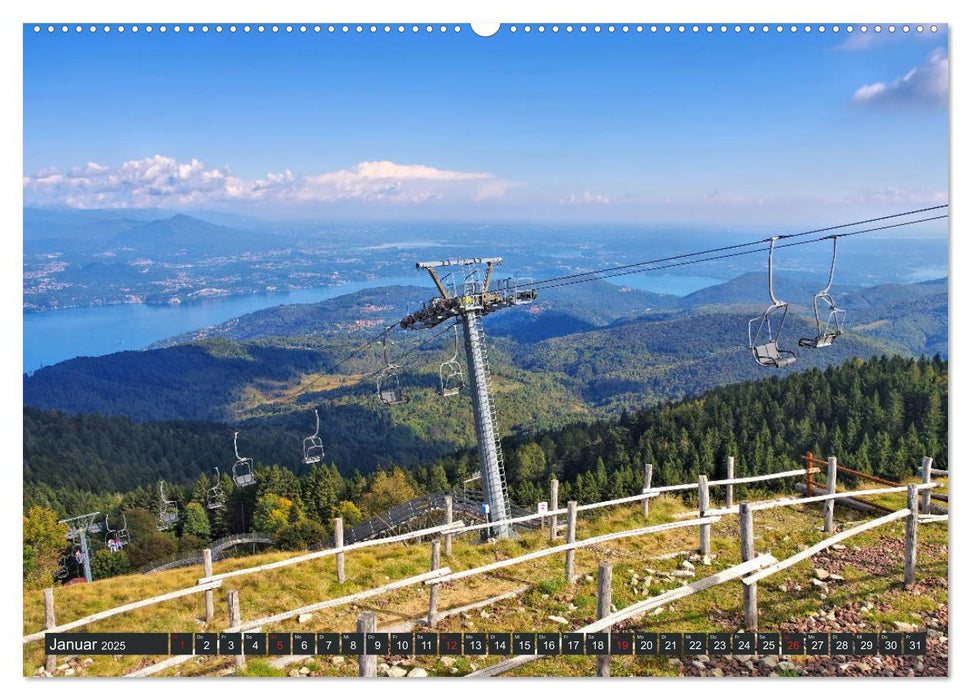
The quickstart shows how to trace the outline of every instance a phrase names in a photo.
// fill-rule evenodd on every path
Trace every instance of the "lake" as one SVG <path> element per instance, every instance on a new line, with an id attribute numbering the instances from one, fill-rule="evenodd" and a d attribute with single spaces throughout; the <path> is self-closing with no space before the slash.
<path id="1" fill-rule="evenodd" d="M 269 307 L 286 304 L 312 303 L 368 288 L 398 284 L 428 286 L 427 277 L 414 275 L 407 277 L 383 278 L 335 286 L 278 293 L 224 297 L 172 305 L 133 304 L 79 308 L 23 314 L 24 346 L 23 371 L 32 372 L 41 367 L 79 356 L 93 356 L 128 350 L 138 350 L 161 340 L 218 323 Z M 873 264 L 861 264 L 849 257 L 848 274 L 840 274 L 843 283 L 913 282 L 945 276 L 948 268 L 930 255 L 915 255 L 914 245 L 904 251 L 890 250 L 884 245 L 883 257 L 896 253 L 900 264 L 891 267 L 892 275 Z M 703 288 L 717 284 L 746 270 L 719 268 L 715 263 L 707 263 L 709 270 L 725 277 L 669 273 L 631 274 L 608 281 L 646 291 L 684 296 Z"/>
<path id="2" fill-rule="evenodd" d="M 41 367 L 79 356 L 97 356 L 121 351 L 141 349 L 155 342 L 269 307 L 287 304 L 313 303 L 368 288 L 398 284 L 425 286 L 428 280 L 415 276 L 377 279 L 335 286 L 278 293 L 223 297 L 171 305 L 128 304 L 67 309 L 23 314 L 23 372 L 33 372 Z"/>
<path id="3" fill-rule="evenodd" d="M 223 297 L 171 305 L 130 304 L 77 308 L 23 314 L 24 345 L 23 372 L 31 373 L 39 368 L 79 356 L 94 356 L 129 350 L 142 349 L 158 341 L 277 305 L 313 303 L 369 288 L 396 284 L 427 286 L 427 278 L 411 276 L 394 278 L 384 278 L 335 286 L 278 293 Z M 681 296 L 722 281 L 711 277 L 667 274 L 626 276 L 621 284 L 644 290 Z"/>

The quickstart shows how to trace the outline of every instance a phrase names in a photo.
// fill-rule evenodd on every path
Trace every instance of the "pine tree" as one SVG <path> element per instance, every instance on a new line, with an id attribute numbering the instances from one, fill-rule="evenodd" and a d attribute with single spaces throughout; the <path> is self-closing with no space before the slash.
<path id="1" fill-rule="evenodd" d="M 211 533 L 210 523 L 206 511 L 200 503 L 192 501 L 185 506 L 183 525 L 183 533 L 202 538 L 206 540 L 210 539 Z"/>
<path id="2" fill-rule="evenodd" d="M 429 470 L 428 485 L 428 491 L 432 493 L 445 492 L 449 490 L 449 485 L 445 470 L 440 462 L 435 462 Z"/>

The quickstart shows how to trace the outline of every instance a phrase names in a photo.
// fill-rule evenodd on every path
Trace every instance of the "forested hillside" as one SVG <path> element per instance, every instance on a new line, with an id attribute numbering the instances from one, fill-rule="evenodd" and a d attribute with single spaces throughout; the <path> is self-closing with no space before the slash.
<path id="1" fill-rule="evenodd" d="M 560 478 L 564 495 L 574 493 L 583 502 L 637 491 L 643 462 L 653 462 L 658 483 L 681 483 L 700 473 L 719 474 L 727 455 L 735 455 L 738 474 L 757 474 L 793 468 L 802 453 L 835 454 L 853 467 L 895 480 L 910 473 L 923 455 L 932 455 L 941 468 L 947 468 L 947 362 L 938 358 L 914 360 L 884 356 L 867 361 L 853 359 L 840 366 L 741 383 L 712 390 L 699 397 L 647 407 L 617 419 L 577 422 L 562 427 L 507 437 L 504 441 L 509 481 L 516 500 L 527 504 L 539 500 L 551 475 Z M 152 484 L 159 478 L 185 485 L 211 475 L 213 465 L 225 471 L 232 462 L 231 435 L 226 427 L 209 423 L 171 422 L 136 424 L 123 419 L 59 414 L 28 409 L 25 416 L 25 504 L 31 505 L 31 495 L 47 489 L 119 493 Z M 265 424 L 241 436 L 241 452 L 255 456 L 258 464 L 285 466 L 287 471 L 306 474 L 299 462 L 299 432 Z M 440 472 L 448 483 L 456 484 L 477 473 L 477 456 L 471 448 L 440 457 L 427 457 L 407 473 L 417 491 L 442 480 L 429 474 Z M 350 479 L 355 467 L 344 462 L 326 441 L 327 461 L 334 462 L 339 479 Z"/>
<path id="2" fill-rule="evenodd" d="M 520 364 L 533 373 L 552 373 L 593 407 L 616 413 L 623 409 L 636 409 L 648 402 L 688 396 L 727 384 L 766 377 L 767 370 L 753 362 L 744 333 L 751 314 L 713 312 L 649 321 L 639 320 L 613 325 L 608 328 L 549 339 L 525 349 L 517 356 Z M 783 376 L 802 371 L 809 367 L 822 368 L 855 357 L 869 357 L 875 354 L 906 352 L 905 348 L 876 341 L 862 334 L 847 332 L 831 347 L 815 350 L 800 350 L 797 364 L 771 373 Z M 786 323 L 786 341 L 779 341 L 782 347 L 795 347 L 799 338 L 814 335 L 816 329 L 807 319 L 791 316 Z"/>
<path id="3" fill-rule="evenodd" d="M 378 343 L 340 366 L 341 377 L 320 378 L 380 328 L 400 317 L 419 287 L 394 287 L 362 291 L 317 304 L 276 307 L 193 334 L 194 342 L 151 350 L 69 360 L 24 377 L 24 405 L 72 412 L 124 416 L 138 421 L 177 420 L 236 421 L 285 411 L 285 398 L 299 394 L 304 401 L 353 403 L 355 413 L 370 408 L 363 398 L 373 386 L 370 376 L 384 364 Z M 574 410 L 607 417 L 652 401 L 685 397 L 717 386 L 765 376 L 748 353 L 747 323 L 761 308 L 751 276 L 745 276 L 691 296 L 695 305 L 678 309 L 678 298 L 615 287 L 604 282 L 552 290 L 532 305 L 510 309 L 485 319 L 493 372 L 527 388 L 527 393 L 552 392 L 560 404 L 544 401 L 532 404 L 533 418 L 521 410 L 523 399 L 520 395 L 500 410 L 512 426 L 527 422 L 529 431 L 548 426 Z M 799 351 L 799 362 L 781 374 L 878 354 L 943 355 L 947 352 L 947 280 L 911 285 L 886 285 L 840 293 L 838 302 L 847 308 L 846 332 L 832 348 Z M 451 355 L 450 336 L 433 342 L 412 355 L 413 348 L 429 340 L 430 333 L 395 333 L 390 359 L 405 357 L 406 387 L 420 390 L 437 382 L 438 364 Z M 405 419 L 421 436 L 440 425 L 452 447 L 463 445 L 471 435 L 454 412 L 437 410 L 429 400 L 407 408 Z M 815 330 L 805 307 L 812 295 L 794 298 L 781 346 L 791 348 Z M 349 426 L 350 415 L 335 419 L 342 431 Z M 378 419 L 368 415 L 362 419 L 369 431 Z M 710 306 L 727 298 L 737 303 Z"/>
<path id="4" fill-rule="evenodd" d="M 727 455 L 736 456 L 736 475 L 765 474 L 799 467 L 798 457 L 809 450 L 818 455 L 837 455 L 843 463 L 861 471 L 894 480 L 914 475 L 924 455 L 932 456 L 942 469 L 947 469 L 947 363 L 939 358 L 914 360 L 884 356 L 865 361 L 856 358 L 840 366 L 720 387 L 695 398 L 647 408 L 612 421 L 596 421 L 507 441 L 506 449 L 514 500 L 529 504 L 545 498 L 545 484 L 554 473 L 568 485 L 560 492 L 583 503 L 635 493 L 640 489 L 643 463 L 654 463 L 657 484 L 688 483 L 700 473 L 723 477 Z M 465 453 L 442 461 L 448 474 L 466 472 L 472 456 Z"/>
<path id="5" fill-rule="evenodd" d="M 885 357 L 865 361 L 855 358 L 842 365 L 721 387 L 694 398 L 653 406 L 609 420 L 579 423 L 503 440 L 511 499 L 527 506 L 547 498 L 549 478 L 559 478 L 561 499 L 586 503 L 640 492 L 644 462 L 655 464 L 655 485 L 688 482 L 701 473 L 722 477 L 727 455 L 736 456 L 736 476 L 776 472 L 798 467 L 801 453 L 836 454 L 844 465 L 896 481 L 914 474 L 924 455 L 934 456 L 937 466 L 947 469 L 947 362 L 940 359 Z M 213 511 L 203 508 L 214 461 L 225 466 L 231 459 L 228 430 L 215 424 L 177 422 L 137 424 L 116 418 L 78 417 L 28 410 L 25 419 L 25 532 L 42 530 L 37 523 L 53 524 L 57 518 L 98 510 L 116 519 L 123 515 L 132 526 L 133 543 L 124 555 L 98 554 L 98 576 L 111 575 L 179 551 L 194 548 L 210 538 L 249 529 L 274 532 L 278 546 L 298 548 L 325 541 L 334 517 L 341 516 L 349 526 L 424 493 L 446 490 L 478 473 L 477 455 L 469 448 L 439 458 L 429 457 L 407 471 L 393 465 L 363 476 L 330 452 L 326 464 L 295 471 L 263 461 L 268 457 L 290 465 L 297 463 L 298 434 L 277 431 L 265 425 L 246 434 L 258 458 L 257 488 L 237 489 L 223 469 L 221 485 L 228 497 L 226 507 Z M 173 532 L 155 532 L 152 513 L 158 509 L 157 478 L 175 481 L 166 490 L 185 516 Z M 62 541 L 55 537 L 45 547 L 25 540 L 25 560 L 57 562 Z M 44 580 L 46 569 L 25 562 L 25 573 Z M 769 482 L 765 489 L 787 488 L 785 483 Z"/>

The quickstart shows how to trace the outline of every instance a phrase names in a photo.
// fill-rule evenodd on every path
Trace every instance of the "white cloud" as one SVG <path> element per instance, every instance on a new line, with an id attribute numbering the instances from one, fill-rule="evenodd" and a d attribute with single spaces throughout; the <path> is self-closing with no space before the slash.
<path id="1" fill-rule="evenodd" d="M 871 106 L 912 105 L 944 106 L 947 102 L 948 90 L 948 58 L 944 50 L 938 49 L 933 52 L 925 63 L 913 69 L 889 83 L 879 82 L 862 86 L 856 90 L 852 100 L 858 104 Z"/>
<path id="2" fill-rule="evenodd" d="M 567 199 L 561 201 L 573 205 L 596 204 L 609 204 L 610 200 L 607 196 L 601 193 L 597 193 L 585 191 L 579 195 L 571 193 Z"/>
<path id="3" fill-rule="evenodd" d="M 181 163 L 172 158 L 156 155 L 148 158 L 128 161 L 117 167 L 110 167 L 91 162 L 63 173 L 51 168 L 23 178 L 25 201 L 36 204 L 59 204 L 82 208 L 114 208 L 199 205 L 223 202 L 326 203 L 352 200 L 415 203 L 437 200 L 468 202 L 502 197 L 515 183 L 488 173 L 444 170 L 424 165 L 407 165 L 384 161 L 361 162 L 352 168 L 314 175 L 299 176 L 288 170 L 255 179 L 240 178 L 227 169 L 210 167 L 196 159 Z"/>

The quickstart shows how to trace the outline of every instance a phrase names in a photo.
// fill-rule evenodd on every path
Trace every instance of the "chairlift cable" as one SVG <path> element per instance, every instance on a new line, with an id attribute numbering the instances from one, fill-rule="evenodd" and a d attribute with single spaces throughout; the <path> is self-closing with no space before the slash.
<path id="1" fill-rule="evenodd" d="M 395 366 L 402 368 L 400 362 L 412 355 L 421 349 L 429 345 L 434 341 L 441 337 L 449 330 L 458 325 L 461 321 L 457 320 L 445 327 L 439 332 L 429 336 L 423 341 L 396 358 Z M 363 376 L 362 381 L 369 379 L 377 375 L 386 368 L 382 368 Z"/>
<path id="2" fill-rule="evenodd" d="M 772 237 L 763 239 L 661 258 L 591 271 L 548 278 L 533 283 L 535 289 L 550 288 L 552 283 L 579 278 L 591 278 L 580 281 L 589 281 L 605 278 L 603 274 L 623 270 L 631 270 L 627 274 L 634 274 L 641 271 L 635 268 L 715 253 L 719 253 L 768 243 Z M 819 233 L 838 230 L 922 213 L 948 207 L 948 203 L 854 222 L 819 228 L 791 234 L 781 234 L 775 237 L 779 240 L 802 237 Z M 917 220 L 904 224 L 918 223 L 936 218 L 946 218 L 947 214 L 943 216 Z M 870 230 L 881 230 L 878 228 Z"/>
<path id="3" fill-rule="evenodd" d="M 772 238 L 726 246 L 591 271 L 549 278 L 535 282 L 534 289 L 548 289 L 627 275 L 644 273 L 758 253 L 766 250 L 765 244 Z M 949 203 L 854 222 L 809 230 L 798 233 L 779 235 L 778 240 L 797 238 L 910 215 L 947 208 Z M 391 324 L 330 365 L 323 374 L 332 373 L 347 362 L 370 348 L 398 328 L 398 324 Z M 838 237 L 847 237 L 942 219 L 948 218 L 948 214 L 940 215 L 837 234 Z M 307 392 L 324 377 L 319 376 L 306 386 L 300 387 L 284 397 L 284 401 L 289 402 Z M 832 235 L 810 240 L 777 244 L 776 249 L 833 239 Z M 404 359 L 439 337 L 442 333 L 432 336 L 397 359 Z M 360 378 L 366 380 L 374 377 L 382 370 L 378 370 Z M 711 253 L 723 253 L 718 256 Z"/>
<path id="4" fill-rule="evenodd" d="M 570 280 L 536 287 L 537 290 L 554 288 L 632 274 L 637 274 L 719 260 L 765 252 L 769 248 L 764 245 L 759 248 L 710 256 L 703 258 L 688 260 L 634 270 L 624 270 L 607 274 L 599 274 L 599 272 L 610 272 L 621 268 L 610 268 L 604 271 L 593 272 L 585 274 L 598 276 L 584 279 Z M 830 240 L 835 237 L 843 238 L 947 218 L 948 214 L 941 215 L 865 229 L 807 240 L 775 245 L 776 249 L 810 244 Z M 660 259 L 656 262 L 685 257 L 705 254 L 701 252 L 677 256 L 673 258 Z M 653 263 L 645 262 L 640 265 L 647 265 Z M 763 244 L 768 241 L 758 241 Z"/>

